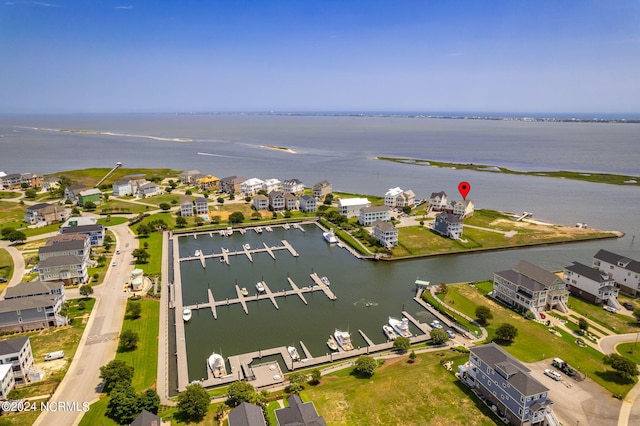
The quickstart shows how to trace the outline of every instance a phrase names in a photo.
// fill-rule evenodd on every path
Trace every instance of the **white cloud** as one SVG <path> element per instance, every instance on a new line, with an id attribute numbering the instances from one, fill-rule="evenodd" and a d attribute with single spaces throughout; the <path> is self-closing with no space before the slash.
<path id="1" fill-rule="evenodd" d="M 49 3 L 42 2 L 38 2 L 34 1 L 33 4 L 45 7 L 62 7 L 61 5 Z"/>
<path id="2" fill-rule="evenodd" d="M 131 5 L 125 5 L 123 6 L 117 6 L 114 8 L 119 9 L 127 10 L 132 9 L 135 7 Z"/>

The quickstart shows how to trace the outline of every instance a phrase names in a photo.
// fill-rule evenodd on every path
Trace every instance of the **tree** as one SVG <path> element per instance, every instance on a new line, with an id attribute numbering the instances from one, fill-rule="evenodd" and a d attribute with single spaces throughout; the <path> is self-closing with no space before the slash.
<path id="1" fill-rule="evenodd" d="M 440 329 L 433 329 L 430 333 L 432 344 L 437 345 L 441 345 L 445 344 L 448 340 L 448 336 L 446 332 L 444 330 Z"/>
<path id="2" fill-rule="evenodd" d="M 0 235 L 1 233 L 3 239 L 8 239 L 8 237 L 11 233 L 16 231 L 16 229 L 12 227 L 5 227 L 0 231 Z"/>
<path id="3" fill-rule="evenodd" d="M 136 229 L 137 234 L 141 237 L 148 237 L 149 234 L 153 231 L 149 226 L 145 224 L 140 224 Z"/>
<path id="4" fill-rule="evenodd" d="M 292 216 L 292 212 L 290 210 L 286 210 L 284 214 L 284 217 L 287 218 L 291 218 Z"/>
<path id="5" fill-rule="evenodd" d="M 585 318 L 581 317 L 580 317 L 578 321 L 578 325 L 583 334 L 587 331 L 589 327 L 589 323 L 588 322 Z"/>
<path id="6" fill-rule="evenodd" d="M 167 203 L 164 202 L 159 204 L 160 209 L 164 210 L 162 211 L 167 211 L 171 209 L 171 205 L 168 203 Z"/>
<path id="7" fill-rule="evenodd" d="M 127 305 L 127 314 L 131 317 L 135 319 L 139 318 L 141 315 L 142 309 L 141 302 L 139 301 L 134 300 L 130 300 Z"/>
<path id="8" fill-rule="evenodd" d="M 298 393 L 304 389 L 304 384 L 306 381 L 306 374 L 299 372 L 293 372 L 289 377 L 289 382 L 288 391 L 291 393 Z"/>
<path id="9" fill-rule="evenodd" d="M 640 307 L 635 307 L 633 311 L 633 315 L 635 316 L 638 321 L 640 321 Z"/>
<path id="10" fill-rule="evenodd" d="M 409 361 L 410 363 L 414 363 L 417 357 L 416 352 L 412 350 L 409 356 Z"/>
<path id="11" fill-rule="evenodd" d="M 35 198 L 37 194 L 35 190 L 31 189 L 29 189 L 25 190 L 25 194 L 24 192 L 26 198 L 30 198 L 31 199 Z"/>
<path id="12" fill-rule="evenodd" d="M 97 206 L 94 202 L 90 201 L 87 201 L 83 206 L 85 210 L 90 211 L 96 210 Z"/>
<path id="13" fill-rule="evenodd" d="M 242 212 L 234 212 L 229 215 L 229 222 L 232 223 L 240 223 L 244 221 L 244 216 Z"/>
<path id="14" fill-rule="evenodd" d="M 104 366 L 100 367 L 100 378 L 104 380 L 103 392 L 109 393 L 117 384 L 130 384 L 134 373 L 134 368 L 121 360 L 113 360 Z"/>
<path id="15" fill-rule="evenodd" d="M 517 335 L 518 331 L 516 327 L 512 325 L 507 323 L 503 323 L 503 324 L 499 326 L 496 330 L 496 335 L 497 339 L 504 341 L 513 341 Z"/>
<path id="16" fill-rule="evenodd" d="M 324 199 L 323 204 L 328 206 L 332 204 L 334 197 L 334 195 L 332 194 L 327 194 Z"/>
<path id="17" fill-rule="evenodd" d="M 322 376 L 320 369 L 315 368 L 317 369 L 312 370 L 311 375 L 311 383 L 315 385 L 319 384 Z"/>
<path id="18" fill-rule="evenodd" d="M 117 385 L 110 394 L 110 399 L 107 408 L 106 415 L 120 424 L 129 424 L 136 418 L 139 413 L 138 398 L 133 387 L 130 383 L 126 383 Z"/>
<path id="19" fill-rule="evenodd" d="M 402 209 L 403 213 L 406 214 L 410 214 L 412 209 L 412 207 L 410 206 L 404 206 Z"/>
<path id="20" fill-rule="evenodd" d="M 184 217 L 180 216 L 179 215 L 176 219 L 176 225 L 178 228 L 182 228 L 186 227 L 187 223 L 187 221 Z"/>
<path id="21" fill-rule="evenodd" d="M 626 379 L 631 379 L 636 376 L 640 373 L 635 362 L 625 357 L 621 356 L 617 354 L 613 354 L 609 355 L 606 355 L 603 359 L 604 364 L 609 365 L 615 370 L 617 371 L 620 376 Z"/>
<path id="22" fill-rule="evenodd" d="M 204 219 L 200 216 L 195 216 L 194 221 L 197 226 L 201 226 L 204 222 Z"/>
<path id="23" fill-rule="evenodd" d="M 137 263 L 146 263 L 150 257 L 151 256 L 146 250 L 138 248 L 133 251 L 132 254 L 133 257 L 136 258 Z"/>
<path id="24" fill-rule="evenodd" d="M 113 244 L 114 242 L 113 237 L 110 236 L 112 235 L 105 235 L 103 242 L 103 247 L 104 245 L 105 250 L 109 250 Z M 106 216 L 109 218 L 110 218 L 110 216 Z"/>
<path id="25" fill-rule="evenodd" d="M 178 407 L 182 414 L 189 420 L 195 422 L 201 421 L 207 413 L 210 402 L 210 398 L 205 389 L 199 384 L 193 384 L 187 386 L 185 391 L 178 395 Z"/>
<path id="26" fill-rule="evenodd" d="M 476 317 L 481 324 L 486 324 L 488 320 L 493 318 L 493 316 L 490 310 L 487 306 L 478 306 L 475 311 L 475 313 Z"/>
<path id="27" fill-rule="evenodd" d="M 223 204 L 224 203 L 224 199 L 223 197 L 219 197 L 218 196 L 217 201 L 219 204 Z"/>
<path id="28" fill-rule="evenodd" d="M 402 336 L 398 336 L 394 341 L 393 345 L 394 349 L 398 350 L 399 352 L 403 353 L 407 352 L 410 347 L 411 344 L 409 338 Z"/>
<path id="29" fill-rule="evenodd" d="M 250 202 L 252 198 L 250 196 L 246 196 L 245 198 L 245 202 L 249 203 Z"/>
<path id="30" fill-rule="evenodd" d="M 122 332 L 120 336 L 119 351 L 129 351 L 135 349 L 139 340 L 139 336 L 137 332 L 129 329 Z"/>
<path id="31" fill-rule="evenodd" d="M 138 411 L 146 410 L 154 414 L 157 414 L 160 404 L 160 398 L 156 390 L 152 389 L 148 389 L 138 397 Z"/>
<path id="32" fill-rule="evenodd" d="M 25 233 L 21 231 L 13 230 L 7 237 L 7 238 L 10 242 L 15 243 L 20 242 L 24 242 L 27 238 Z"/>
<path id="33" fill-rule="evenodd" d="M 221 221 L 221 216 L 217 215 L 216 215 L 211 218 L 211 223 L 214 224 L 219 224 Z"/>
<path id="34" fill-rule="evenodd" d="M 254 387 L 250 384 L 246 382 L 235 382 L 230 385 L 227 391 L 227 404 L 231 406 L 236 406 L 243 402 L 249 402 L 256 398 L 255 397 L 256 392 Z"/>
<path id="35" fill-rule="evenodd" d="M 81 285 L 79 289 L 79 293 L 86 298 L 94 293 L 93 288 L 89 285 Z"/>
<path id="36" fill-rule="evenodd" d="M 251 218 L 255 220 L 260 220 L 262 218 L 262 214 L 258 211 L 256 211 L 252 213 Z"/>
<path id="37" fill-rule="evenodd" d="M 358 373 L 369 377 L 373 375 L 375 370 L 377 367 L 377 362 L 372 356 L 364 355 L 357 358 L 355 362 L 355 369 Z"/>

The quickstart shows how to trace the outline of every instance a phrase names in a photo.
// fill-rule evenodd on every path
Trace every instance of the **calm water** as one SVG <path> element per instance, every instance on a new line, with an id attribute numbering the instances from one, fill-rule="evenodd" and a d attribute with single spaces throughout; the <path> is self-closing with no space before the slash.
<path id="1" fill-rule="evenodd" d="M 191 379 L 199 378 L 205 373 L 204 360 L 212 350 L 222 351 L 226 356 L 258 348 L 294 344 L 301 340 L 315 354 L 324 354 L 327 335 L 336 327 L 350 328 L 357 346 L 363 344 L 356 330 L 361 329 L 374 341 L 383 341 L 380 327 L 389 315 L 399 316 L 403 307 L 415 317 L 425 315 L 412 300 L 413 284 L 416 277 L 434 282 L 456 282 L 490 278 L 493 271 L 510 268 L 524 258 L 554 271 L 576 260 L 587 264 L 600 247 L 640 260 L 640 247 L 633 236 L 640 235 L 640 195 L 637 187 L 624 187 L 546 178 L 523 177 L 412 166 L 373 160 L 375 156 L 404 156 L 456 162 L 492 164 L 522 170 L 572 170 L 640 175 L 640 126 L 628 124 L 560 123 L 367 117 L 228 115 L 93 115 L 54 117 L 0 117 L 0 170 L 10 173 L 30 171 L 44 173 L 90 167 L 109 167 L 119 160 L 127 167 L 168 167 L 180 170 L 195 169 L 221 177 L 232 175 L 264 178 L 300 178 L 307 186 L 326 178 L 336 190 L 383 195 L 389 187 L 412 188 L 419 198 L 443 190 L 457 199 L 457 183 L 468 180 L 476 207 L 516 212 L 531 211 L 535 218 L 570 225 L 580 221 L 601 229 L 615 229 L 627 233 L 622 239 L 474 255 L 459 255 L 396 263 L 358 261 L 340 249 L 328 247 L 312 227 L 304 234 L 296 230 L 232 237 L 181 241 L 181 256 L 198 248 L 220 251 L 220 245 L 232 249 L 243 244 L 279 244 L 279 239 L 287 239 L 302 255 L 295 260 L 286 251 L 278 252 L 275 263 L 267 254 L 257 256 L 253 264 L 240 257 L 233 258 L 230 267 L 215 261 L 203 270 L 198 261 L 182 267 L 187 304 L 205 300 L 208 285 L 217 298 L 232 297 L 235 282 L 251 291 L 262 276 L 273 290 L 285 289 L 287 273 L 302 287 L 312 270 L 330 277 L 339 300 L 331 302 L 322 294 L 308 295 L 309 307 L 295 297 L 280 298 L 278 311 L 267 301 L 249 304 L 249 316 L 238 305 L 219 310 L 219 319 L 214 322 L 209 312 L 197 312 L 187 328 Z M 193 142 L 173 142 L 131 137 L 61 133 L 33 128 L 78 129 L 171 138 L 190 138 Z M 296 155 L 257 147 L 261 145 L 285 146 L 300 152 Z M 368 308 L 363 305 L 370 300 L 379 304 Z"/>

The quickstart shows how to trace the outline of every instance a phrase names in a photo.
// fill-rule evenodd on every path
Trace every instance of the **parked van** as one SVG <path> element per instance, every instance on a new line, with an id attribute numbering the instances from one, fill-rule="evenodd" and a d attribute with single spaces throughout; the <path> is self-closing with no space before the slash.
<path id="1" fill-rule="evenodd" d="M 49 353 L 45 355 L 45 361 L 47 361 L 64 358 L 64 351 L 60 350 L 61 351 L 57 351 Z"/>
<path id="2" fill-rule="evenodd" d="M 553 370 L 548 369 L 544 369 L 544 374 L 548 376 L 557 381 L 560 381 L 561 379 L 561 375 L 557 372 Z"/>

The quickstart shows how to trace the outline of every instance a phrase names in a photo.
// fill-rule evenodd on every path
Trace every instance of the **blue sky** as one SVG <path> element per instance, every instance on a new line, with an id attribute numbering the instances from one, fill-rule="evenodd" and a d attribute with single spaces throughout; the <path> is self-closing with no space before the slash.
<path id="1" fill-rule="evenodd" d="M 61 0 L 39 1 L 0 0 L 0 113 L 279 111 L 329 110 L 404 111 L 569 112 L 640 112 L 640 0 L 523 1 L 409 1 L 309 1 L 191 1 Z"/>

